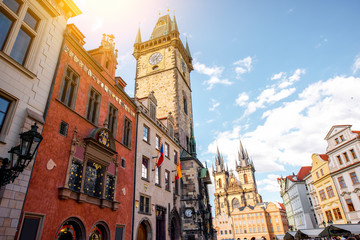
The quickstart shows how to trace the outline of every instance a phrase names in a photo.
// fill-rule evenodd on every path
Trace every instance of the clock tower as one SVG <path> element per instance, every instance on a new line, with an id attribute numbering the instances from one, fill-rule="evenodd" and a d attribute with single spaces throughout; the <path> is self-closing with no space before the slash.
<path id="1" fill-rule="evenodd" d="M 169 15 L 164 15 L 159 18 L 148 41 L 142 42 L 141 37 L 140 28 L 139 28 L 134 46 L 134 51 L 133 55 L 136 59 L 137 63 L 135 83 L 135 97 L 139 99 L 146 97 L 152 92 L 157 100 L 157 104 L 156 117 L 160 119 L 168 116 L 170 112 L 174 118 L 174 131 L 175 135 L 179 140 L 182 147 L 190 153 L 190 149 L 192 118 L 192 106 L 190 76 L 190 72 L 193 70 L 192 59 L 188 45 L 184 46 L 180 39 L 175 16 L 171 19 Z"/>

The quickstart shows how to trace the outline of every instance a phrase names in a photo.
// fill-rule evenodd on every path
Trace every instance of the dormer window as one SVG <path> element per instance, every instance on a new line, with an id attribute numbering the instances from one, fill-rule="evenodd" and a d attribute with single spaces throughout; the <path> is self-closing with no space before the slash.
<path id="1" fill-rule="evenodd" d="M 156 108 L 154 104 L 152 103 L 150 103 L 150 110 L 149 108 L 150 112 L 150 118 L 154 120 L 156 119 Z"/>

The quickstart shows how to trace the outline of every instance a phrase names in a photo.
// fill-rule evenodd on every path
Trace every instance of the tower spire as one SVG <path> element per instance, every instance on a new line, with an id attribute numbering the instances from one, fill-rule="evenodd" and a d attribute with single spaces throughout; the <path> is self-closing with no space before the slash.
<path id="1" fill-rule="evenodd" d="M 139 27 L 136 38 L 135 43 L 141 43 L 142 42 L 141 39 L 140 26 Z"/>
<path id="2" fill-rule="evenodd" d="M 196 144 L 193 132 L 193 127 L 191 122 L 190 127 L 190 152 L 192 156 L 196 158 Z"/>
<path id="3" fill-rule="evenodd" d="M 186 50 L 189 57 L 191 58 L 191 55 L 188 43 L 187 38 L 186 36 Z"/>
<path id="4" fill-rule="evenodd" d="M 172 25 L 172 31 L 176 31 L 179 32 L 176 20 L 175 16 L 174 14 Z"/>
<path id="5" fill-rule="evenodd" d="M 215 158 L 216 172 L 220 172 L 224 170 L 224 166 L 223 159 L 219 151 L 218 145 L 217 147 L 217 153 Z"/>

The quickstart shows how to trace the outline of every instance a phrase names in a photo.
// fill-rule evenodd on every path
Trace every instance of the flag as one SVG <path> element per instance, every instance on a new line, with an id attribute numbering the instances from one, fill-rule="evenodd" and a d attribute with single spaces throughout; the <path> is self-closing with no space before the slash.
<path id="1" fill-rule="evenodd" d="M 164 160 L 163 144 L 161 143 L 159 154 L 159 156 L 156 166 L 156 168 L 159 168 L 162 164 Z"/>
<path id="2" fill-rule="evenodd" d="M 177 170 L 177 171 L 176 175 L 175 180 L 177 180 L 181 178 L 182 178 L 181 166 L 180 159 L 178 159 Z"/>

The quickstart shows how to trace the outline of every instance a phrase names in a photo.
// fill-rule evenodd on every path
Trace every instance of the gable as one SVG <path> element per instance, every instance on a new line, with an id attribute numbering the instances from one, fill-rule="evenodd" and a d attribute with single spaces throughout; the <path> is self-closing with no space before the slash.
<path id="1" fill-rule="evenodd" d="M 335 135 L 345 130 L 346 129 L 351 127 L 351 125 L 335 125 L 333 126 L 332 126 L 330 130 L 327 134 L 325 138 L 325 140 L 327 140 L 331 138 Z"/>

